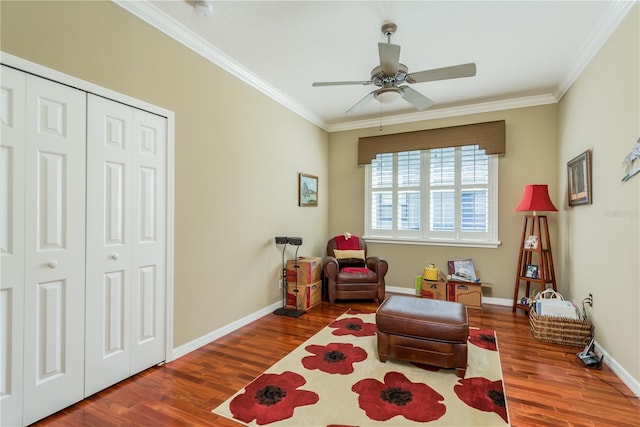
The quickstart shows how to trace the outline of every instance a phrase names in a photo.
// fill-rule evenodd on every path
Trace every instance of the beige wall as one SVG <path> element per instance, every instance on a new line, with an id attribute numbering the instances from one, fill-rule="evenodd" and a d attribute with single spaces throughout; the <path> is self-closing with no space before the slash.
<path id="1" fill-rule="evenodd" d="M 363 168 L 356 166 L 357 138 L 380 133 L 377 128 L 327 134 L 110 2 L 0 2 L 0 50 L 176 112 L 175 165 L 175 346 L 186 343 L 279 300 L 277 285 L 281 252 L 273 243 L 274 235 L 302 235 L 305 239 L 301 254 L 323 255 L 327 236 L 348 231 L 357 234 L 363 233 Z M 413 288 L 413 278 L 431 261 L 443 270 L 447 259 L 473 257 L 482 279 L 495 287 L 484 295 L 512 299 L 523 214 L 512 211 L 527 183 L 548 183 L 553 201 L 561 212 L 549 214 L 553 249 L 560 290 L 570 298 L 580 299 L 590 292 L 594 294 L 594 308 L 589 312 L 596 326 L 596 339 L 636 380 L 640 379 L 640 339 L 639 226 L 638 221 L 640 176 L 621 184 L 622 161 L 640 135 L 638 74 L 640 18 L 637 6 L 560 104 L 449 118 L 384 127 L 383 134 L 502 119 L 507 122 L 507 153 L 499 161 L 499 238 L 503 244 L 497 249 L 452 248 L 371 243 L 369 250 L 390 260 L 389 285 Z M 568 209 L 566 199 L 566 161 L 587 149 L 593 149 L 594 205 Z M 320 176 L 319 208 L 297 208 L 296 180 L 298 171 Z"/>
<path id="2" fill-rule="evenodd" d="M 325 246 L 328 224 L 328 134 L 110 2 L 17 2 L 1 1 L 1 50 L 19 57 L 171 110 L 175 112 L 175 318 L 174 345 L 178 347 L 282 299 L 277 283 L 281 262 L 281 248 L 274 244 L 275 235 L 299 235 L 305 239 L 300 255 L 320 254 Z M 304 172 L 319 176 L 319 208 L 301 208 L 297 206 L 297 172 Z"/>
<path id="3" fill-rule="evenodd" d="M 422 274 L 424 266 L 432 262 L 441 270 L 446 271 L 448 259 L 472 258 L 482 281 L 492 284 L 493 288 L 484 292 L 485 296 L 512 299 L 521 237 L 523 213 L 514 211 L 526 184 L 548 184 L 554 202 L 559 203 L 558 193 L 557 128 L 557 105 L 542 106 L 509 110 L 383 127 L 382 134 L 500 120 L 506 120 L 506 154 L 499 158 L 499 239 L 502 243 L 497 249 L 372 243 L 368 245 L 369 252 L 383 257 L 389 261 L 388 285 L 409 288 L 414 288 L 414 276 Z M 378 128 L 331 133 L 329 138 L 330 192 L 330 234 L 339 234 L 347 231 L 361 235 L 364 230 L 364 167 L 357 166 L 357 146 L 359 137 L 381 134 Z M 557 240 L 557 213 L 549 213 L 549 220 L 552 248 Z"/>
<path id="4" fill-rule="evenodd" d="M 640 5 L 634 8 L 559 104 L 559 160 L 560 188 L 566 189 L 566 162 L 586 150 L 592 150 L 593 204 L 569 208 L 566 194 L 562 194 L 562 209 L 560 216 L 562 235 L 558 260 L 563 284 L 573 297 L 580 300 L 591 292 L 595 303 L 589 313 L 594 324 L 596 341 L 638 381 L 640 377 L 640 345 L 639 206 L 640 174 L 623 184 L 624 168 L 622 162 L 640 136 Z"/>

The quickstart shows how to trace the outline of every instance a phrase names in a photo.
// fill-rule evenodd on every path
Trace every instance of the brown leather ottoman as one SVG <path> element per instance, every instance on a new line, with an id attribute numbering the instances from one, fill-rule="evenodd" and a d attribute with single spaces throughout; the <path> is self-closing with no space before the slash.
<path id="1" fill-rule="evenodd" d="M 468 316 L 466 306 L 460 303 L 397 295 L 392 295 L 377 308 L 376 317 L 378 354 L 381 362 L 385 362 L 389 357 L 427 364 L 443 368 L 455 368 L 458 376 L 462 378 L 466 372 L 467 362 Z"/>

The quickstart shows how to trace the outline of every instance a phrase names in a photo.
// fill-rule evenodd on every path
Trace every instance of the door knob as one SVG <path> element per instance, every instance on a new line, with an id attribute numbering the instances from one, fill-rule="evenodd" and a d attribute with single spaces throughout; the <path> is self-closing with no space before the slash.
<path id="1" fill-rule="evenodd" d="M 51 269 L 53 269 L 57 267 L 58 263 L 56 260 L 51 260 L 50 262 L 49 260 L 48 267 Z"/>
<path id="2" fill-rule="evenodd" d="M 114 253 L 111 255 L 111 259 L 114 260 L 118 260 L 119 258 L 119 253 Z"/>

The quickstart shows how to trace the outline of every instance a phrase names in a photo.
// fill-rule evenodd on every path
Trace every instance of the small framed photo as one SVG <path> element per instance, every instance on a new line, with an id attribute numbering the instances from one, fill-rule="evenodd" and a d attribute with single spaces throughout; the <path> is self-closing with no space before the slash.
<path id="1" fill-rule="evenodd" d="M 319 177 L 302 173 L 299 173 L 298 185 L 299 189 L 299 206 L 304 207 L 314 207 L 318 206 L 318 178 Z"/>
<path id="2" fill-rule="evenodd" d="M 538 279 L 539 277 L 539 265 L 527 264 L 526 266 L 525 277 L 534 279 Z"/>
<path id="3" fill-rule="evenodd" d="M 537 249 L 538 247 L 538 236 L 534 235 L 530 235 L 525 242 L 524 247 L 526 249 Z"/>
<path id="4" fill-rule="evenodd" d="M 567 162 L 568 184 L 568 203 L 571 207 L 580 205 L 591 204 L 592 200 L 591 192 L 592 188 L 591 183 L 591 160 L 590 149 Z"/>

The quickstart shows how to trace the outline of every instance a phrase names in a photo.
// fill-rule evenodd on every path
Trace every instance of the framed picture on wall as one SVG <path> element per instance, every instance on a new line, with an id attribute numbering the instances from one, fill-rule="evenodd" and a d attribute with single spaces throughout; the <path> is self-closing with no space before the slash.
<path id="1" fill-rule="evenodd" d="M 591 190 L 591 160 L 590 149 L 574 158 L 567 163 L 568 183 L 568 202 L 570 207 L 592 203 Z"/>
<path id="2" fill-rule="evenodd" d="M 319 177 L 302 173 L 299 173 L 299 206 L 304 207 L 314 207 L 318 205 L 318 178 Z"/>

